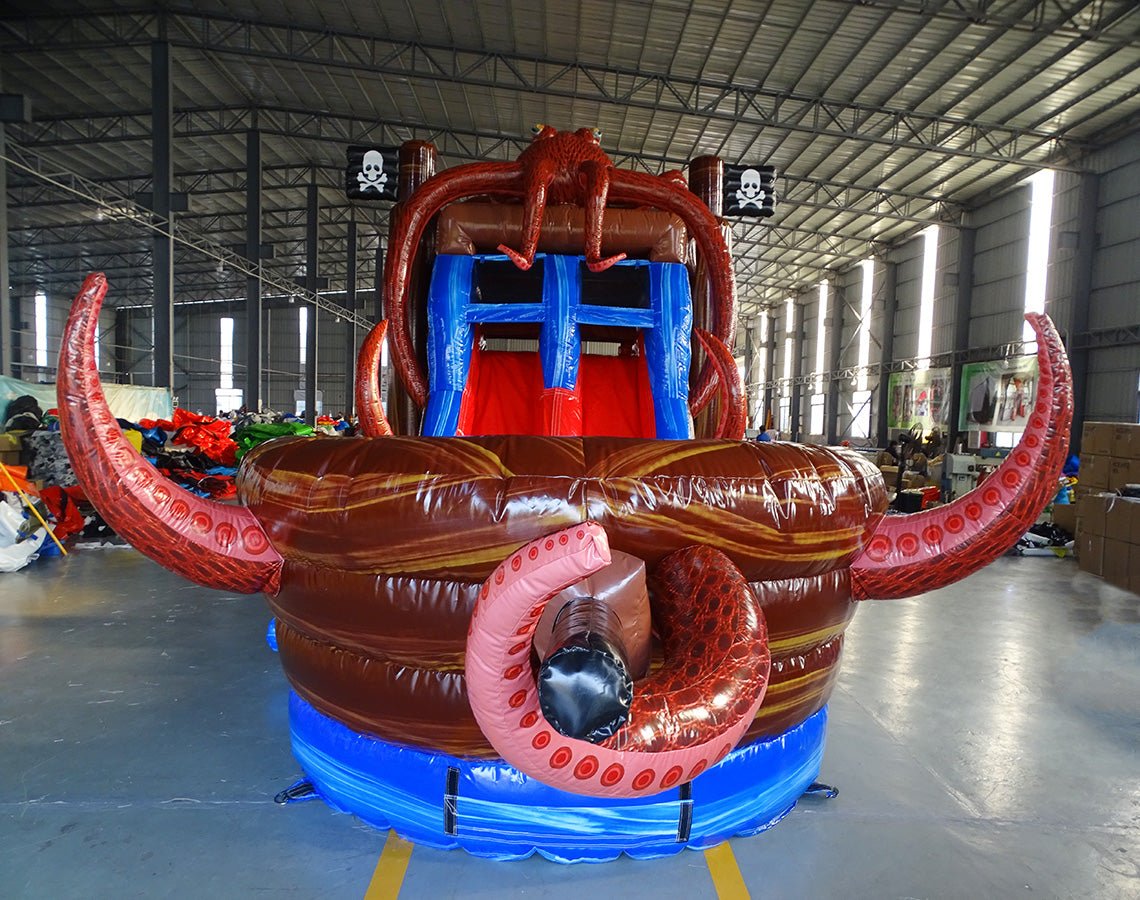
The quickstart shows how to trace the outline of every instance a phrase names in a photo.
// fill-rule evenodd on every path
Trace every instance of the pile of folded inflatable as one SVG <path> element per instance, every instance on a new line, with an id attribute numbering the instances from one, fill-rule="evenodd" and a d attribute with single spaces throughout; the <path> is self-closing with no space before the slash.
<path id="1" fill-rule="evenodd" d="M 59 542 L 73 537 L 104 545 L 115 544 L 115 537 L 79 488 L 61 437 L 56 409 L 43 410 L 30 395 L 9 401 L 0 421 L 0 448 L 9 448 L 0 459 L 0 573 L 21 568 L 39 555 L 58 552 L 38 519 L 48 522 Z M 241 458 L 257 445 L 276 438 L 320 433 L 352 436 L 355 428 L 346 420 L 319 417 L 315 429 L 294 417 L 271 412 L 241 415 L 232 420 L 204 415 L 177 408 L 169 420 L 118 421 L 125 435 L 144 456 L 171 481 L 196 494 L 219 500 L 234 498 L 236 467 Z"/>

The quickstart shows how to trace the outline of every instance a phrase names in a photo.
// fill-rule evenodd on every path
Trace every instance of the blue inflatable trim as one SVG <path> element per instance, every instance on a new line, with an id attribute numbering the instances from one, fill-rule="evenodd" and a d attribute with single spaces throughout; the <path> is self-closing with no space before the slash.
<path id="1" fill-rule="evenodd" d="M 555 862 L 609 862 L 624 853 L 638 860 L 673 855 L 684 848 L 705 849 L 732 837 L 759 833 L 782 819 L 818 775 L 823 753 L 827 714 L 826 707 L 780 736 L 740 748 L 688 785 L 643 799 L 608 799 L 579 796 L 547 787 L 498 760 L 463 759 L 396 745 L 357 733 L 320 713 L 294 693 L 289 697 L 293 752 L 319 795 L 332 807 L 355 815 L 374 827 L 393 830 L 414 843 L 441 849 L 462 848 L 473 855 L 500 860 L 523 859 L 536 852 Z"/>

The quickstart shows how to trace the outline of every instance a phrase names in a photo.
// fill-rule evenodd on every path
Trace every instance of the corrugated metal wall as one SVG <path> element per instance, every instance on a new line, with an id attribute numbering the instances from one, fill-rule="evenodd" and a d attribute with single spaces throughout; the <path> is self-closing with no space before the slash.
<path id="1" fill-rule="evenodd" d="M 1091 163 L 1099 178 L 1096 230 L 1097 234 L 1089 308 L 1088 324 L 1090 331 L 1140 324 L 1140 134 L 1134 134 L 1092 157 Z M 1086 401 L 1086 418 L 1136 422 L 1140 416 L 1140 344 L 1125 346 L 1095 347 L 1090 351 Z"/>
<path id="2" fill-rule="evenodd" d="M 894 359 L 910 358 L 916 356 L 919 325 L 924 239 L 919 235 L 892 251 L 889 258 L 897 267 L 896 296 L 896 310 L 894 324 L 894 340 L 893 355 Z M 889 327 L 890 323 L 883 322 L 880 327 Z"/>
<path id="3" fill-rule="evenodd" d="M 1021 186 L 970 213 L 969 223 L 976 228 L 974 275 L 969 334 L 971 347 L 990 347 L 1021 339 L 1025 300 L 1030 212 L 1030 187 Z"/>

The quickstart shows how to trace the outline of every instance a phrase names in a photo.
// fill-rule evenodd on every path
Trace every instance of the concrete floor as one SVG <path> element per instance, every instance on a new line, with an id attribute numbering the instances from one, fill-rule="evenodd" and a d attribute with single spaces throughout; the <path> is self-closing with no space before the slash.
<path id="1" fill-rule="evenodd" d="M 865 604 L 852 625 L 832 714 L 822 778 L 842 789 L 836 800 L 807 798 L 771 832 L 730 843 L 744 881 L 753 897 L 822 898 L 1140 898 L 1140 599 L 1077 571 L 1073 561 L 1039 557 L 1001 560 L 959 585 L 913 600 Z M 271 798 L 299 775 L 288 745 L 285 682 L 263 639 L 268 614 L 261 599 L 230 596 L 186 584 L 127 548 L 79 552 L 0 577 L 0 896 L 10 898 L 291 896 L 360 899 L 369 890 L 386 837 L 316 802 L 277 806 Z M 691 851 L 661 861 L 563 867 L 540 860 L 493 864 L 463 854 L 414 849 L 400 897 L 693 898 L 718 896 L 709 856 Z"/>

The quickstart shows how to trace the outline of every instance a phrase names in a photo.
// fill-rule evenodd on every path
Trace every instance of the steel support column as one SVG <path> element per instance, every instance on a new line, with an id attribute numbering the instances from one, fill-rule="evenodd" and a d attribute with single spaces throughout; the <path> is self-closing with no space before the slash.
<path id="1" fill-rule="evenodd" d="M 894 360 L 894 350 L 895 320 L 897 312 L 897 264 L 889 261 L 884 261 L 884 309 L 882 319 L 881 355 L 879 371 L 877 423 L 877 443 L 885 448 L 889 440 L 888 433 L 888 399 L 887 395 L 889 383 L 888 369 Z"/>
<path id="2" fill-rule="evenodd" d="M 307 325 L 307 341 L 305 365 L 305 422 L 310 425 L 315 425 L 317 397 L 318 324 L 319 308 L 315 305 L 309 309 Z M 307 198 L 306 253 L 306 271 L 305 280 L 307 290 L 315 294 L 319 289 L 318 273 L 319 201 L 318 187 L 314 177 L 308 186 Z"/>
<path id="3" fill-rule="evenodd" d="M 155 386 L 173 388 L 173 243 L 171 215 L 173 117 L 170 45 L 164 40 L 151 42 L 152 116 L 152 157 L 153 179 L 152 201 L 153 221 L 162 230 L 154 232 L 152 253 L 154 328 L 153 381 Z"/>
<path id="4" fill-rule="evenodd" d="M 1096 223 L 1099 194 L 1099 176 L 1093 173 L 1083 173 L 1080 177 L 1078 204 L 1078 229 L 1076 255 L 1072 271 L 1069 318 L 1065 329 L 1073 389 L 1074 407 L 1070 453 L 1079 452 L 1087 401 L 1089 350 L 1087 346 L 1078 350 L 1076 336 L 1088 332 L 1088 325 L 1097 234 Z"/>
<path id="5" fill-rule="evenodd" d="M 773 409 L 774 395 L 773 387 L 775 367 L 775 360 L 777 343 L 775 333 L 775 320 L 770 311 L 768 315 L 767 361 L 766 370 L 762 374 L 762 380 L 765 385 L 762 415 L 764 420 L 761 425 L 761 430 L 767 430 L 769 416 L 771 416 L 774 424 L 778 425 Z"/>
<path id="6" fill-rule="evenodd" d="M 345 323 L 345 358 L 344 415 L 347 420 L 353 414 L 354 404 L 355 367 L 357 341 L 357 334 L 355 321 L 349 318 Z M 346 293 L 344 304 L 351 311 L 357 311 L 357 224 L 354 219 L 347 225 Z"/>
<path id="7" fill-rule="evenodd" d="M 828 444 L 834 445 L 838 443 L 838 423 L 840 388 L 840 381 L 834 374 L 841 368 L 842 336 L 846 303 L 846 291 L 842 285 L 832 284 L 830 289 L 831 293 L 831 303 L 829 304 L 828 345 L 825 351 L 828 368 L 828 382 L 825 412 L 825 431 Z"/>
<path id="8" fill-rule="evenodd" d="M 792 385 L 790 402 L 791 434 L 791 440 L 798 442 L 802 435 L 802 377 L 804 373 L 803 348 L 804 340 L 804 321 L 805 315 L 803 303 L 795 302 L 793 306 Z"/>
<path id="9" fill-rule="evenodd" d="M 946 445 L 947 450 L 952 450 L 959 435 L 959 426 L 963 356 L 969 348 L 969 328 L 972 309 L 972 290 L 974 278 L 974 264 L 976 241 L 976 228 L 963 226 L 959 230 L 958 279 L 955 303 L 954 349 L 955 359 L 951 371 L 949 422 Z"/>
<path id="10" fill-rule="evenodd" d="M 123 384 L 131 383 L 130 373 L 131 363 L 131 335 L 130 310 L 122 307 L 115 309 L 114 328 L 114 367 L 116 383 Z"/>
<path id="11" fill-rule="evenodd" d="M 246 131 L 246 237 L 244 254 L 251 265 L 255 267 L 258 274 L 246 275 L 246 374 L 244 392 L 244 404 L 249 411 L 258 412 L 263 406 L 261 381 L 263 336 L 262 331 L 261 262 L 262 176 L 262 148 L 260 132 L 254 128 Z"/>
<path id="12" fill-rule="evenodd" d="M 4 158 L 5 148 L 5 126 L 0 120 L 0 376 L 13 376 L 12 341 L 13 324 L 12 303 L 9 292 L 9 252 L 7 214 L 7 166 Z"/>

